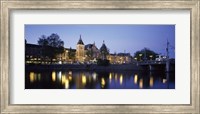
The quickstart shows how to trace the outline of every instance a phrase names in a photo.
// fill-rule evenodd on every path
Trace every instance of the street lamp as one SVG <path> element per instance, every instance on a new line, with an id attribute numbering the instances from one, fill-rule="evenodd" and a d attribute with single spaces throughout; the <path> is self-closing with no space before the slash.
<path id="1" fill-rule="evenodd" d="M 141 60 L 142 54 L 139 54 L 140 58 L 140 62 Z"/>

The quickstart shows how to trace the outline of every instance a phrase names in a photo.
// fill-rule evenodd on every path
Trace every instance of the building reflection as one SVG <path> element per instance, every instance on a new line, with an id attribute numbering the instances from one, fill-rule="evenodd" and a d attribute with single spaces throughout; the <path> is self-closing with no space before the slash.
<path id="1" fill-rule="evenodd" d="M 97 75 L 97 73 L 95 72 L 93 73 L 92 74 L 93 80 L 96 81 Z"/>
<path id="2" fill-rule="evenodd" d="M 101 87 L 104 88 L 106 83 L 104 78 L 101 78 Z"/>
<path id="3" fill-rule="evenodd" d="M 154 81 L 153 76 L 150 76 L 149 84 L 151 88 L 152 86 L 153 88 Z"/>
<path id="4" fill-rule="evenodd" d="M 138 75 L 136 73 L 134 76 L 134 84 L 137 84 L 138 80 Z"/>
<path id="5" fill-rule="evenodd" d="M 110 71 L 109 76 L 109 81 L 111 84 L 112 80 L 112 73 Z"/>
<path id="6" fill-rule="evenodd" d="M 32 84 L 35 80 L 35 78 L 34 74 L 35 76 L 34 72 L 30 72 L 29 79 L 30 77 L 30 81 Z"/>
<path id="7" fill-rule="evenodd" d="M 52 81 L 55 82 L 56 80 L 56 72 L 54 70 L 52 73 Z"/>
<path id="8" fill-rule="evenodd" d="M 123 75 L 121 73 L 120 78 L 120 85 L 124 84 L 123 83 Z"/>
<path id="9" fill-rule="evenodd" d="M 84 72 L 70 71 L 54 71 L 54 70 L 47 74 L 43 72 L 35 72 L 31 71 L 26 74 L 27 75 L 28 75 L 26 79 L 28 79 L 28 84 L 30 84 L 30 86 L 38 87 L 41 85 L 46 85 L 47 88 L 49 83 L 49 88 L 54 88 L 77 89 L 83 89 L 88 88 L 92 89 L 103 88 L 116 88 L 120 89 L 127 88 L 136 88 L 151 89 L 155 87 L 158 88 L 160 87 L 171 88 L 169 85 L 170 82 L 169 77 L 170 74 L 159 75 L 151 72 L 143 73 L 118 72 L 104 72 L 100 71 L 96 72 L 91 72 L 82 71 Z"/>
<path id="10" fill-rule="evenodd" d="M 140 79 L 139 82 L 139 87 L 142 88 L 143 88 L 143 79 Z"/>
<path id="11" fill-rule="evenodd" d="M 85 75 L 83 73 L 82 75 L 82 82 L 83 86 L 85 86 L 87 81 L 87 79 Z"/>

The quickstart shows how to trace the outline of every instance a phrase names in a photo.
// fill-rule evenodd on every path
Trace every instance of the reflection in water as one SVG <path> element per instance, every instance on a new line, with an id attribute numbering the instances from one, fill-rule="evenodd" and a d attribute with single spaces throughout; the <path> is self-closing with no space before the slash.
<path id="1" fill-rule="evenodd" d="M 167 81 L 167 79 L 163 79 L 163 83 L 166 83 Z"/>
<path id="2" fill-rule="evenodd" d="M 65 81 L 65 88 L 68 89 L 69 87 L 69 80 L 67 78 Z"/>
<path id="3" fill-rule="evenodd" d="M 139 87 L 142 88 L 143 88 L 143 79 L 140 79 L 139 83 Z"/>
<path id="4" fill-rule="evenodd" d="M 83 73 L 82 75 L 82 84 L 85 85 L 86 85 L 87 79 L 86 81 L 86 77 Z"/>
<path id="5" fill-rule="evenodd" d="M 105 84 L 105 79 L 103 78 L 101 78 L 101 87 L 104 88 L 104 87 L 106 83 Z"/>
<path id="6" fill-rule="evenodd" d="M 61 83 L 64 84 L 65 84 L 66 79 L 65 75 L 62 75 Z"/>
<path id="7" fill-rule="evenodd" d="M 52 73 L 52 81 L 55 82 L 56 80 L 56 72 L 54 70 Z"/>
<path id="8" fill-rule="evenodd" d="M 140 89 L 138 88 L 145 89 L 175 89 L 175 73 L 167 73 L 163 72 L 159 73 L 147 73 L 132 71 L 121 72 L 117 71 L 108 72 L 98 71 L 88 71 L 57 71 L 54 70 L 50 71 L 45 71 L 41 72 L 31 71 L 26 71 L 25 83 L 25 88 L 28 89 L 81 89 L 112 89 Z"/>
<path id="9" fill-rule="evenodd" d="M 30 72 L 30 76 L 29 74 L 30 78 L 30 82 L 34 82 L 35 78 L 34 77 L 34 72 Z"/>
<path id="10" fill-rule="evenodd" d="M 41 78 L 41 73 L 38 73 L 38 79 L 40 82 Z"/>
<path id="11" fill-rule="evenodd" d="M 69 75 L 72 75 L 72 71 L 69 71 Z"/>
<path id="12" fill-rule="evenodd" d="M 152 76 L 150 76 L 150 82 L 149 80 L 150 87 L 153 87 L 153 82 L 154 84 L 153 80 L 154 81 Z"/>
<path id="13" fill-rule="evenodd" d="M 120 78 L 120 85 L 122 85 L 123 81 L 123 75 L 121 73 Z"/>
<path id="14" fill-rule="evenodd" d="M 109 81 L 111 84 L 112 80 L 112 73 L 109 73 Z"/>
<path id="15" fill-rule="evenodd" d="M 135 73 L 134 79 L 134 83 L 137 84 L 138 79 L 138 75 L 136 74 Z"/>
<path id="16" fill-rule="evenodd" d="M 117 81 L 117 73 L 115 73 L 115 81 Z"/>
<path id="17" fill-rule="evenodd" d="M 97 74 L 95 71 L 94 73 L 92 73 L 93 80 L 96 80 Z"/>
<path id="18" fill-rule="evenodd" d="M 71 81 L 72 80 L 72 76 L 69 76 L 69 80 Z"/>
<path id="19" fill-rule="evenodd" d="M 60 70 L 58 73 L 58 78 L 60 82 L 61 80 L 62 72 Z"/>

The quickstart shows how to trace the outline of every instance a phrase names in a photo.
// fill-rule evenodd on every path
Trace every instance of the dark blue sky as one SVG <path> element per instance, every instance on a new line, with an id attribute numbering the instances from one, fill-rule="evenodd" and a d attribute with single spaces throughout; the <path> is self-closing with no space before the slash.
<path id="1" fill-rule="evenodd" d="M 95 43 L 98 49 L 99 48 L 100 48 L 104 40 L 111 53 L 115 53 L 114 52 L 118 53 L 122 52 L 131 53 L 132 56 L 136 51 L 143 49 L 145 47 L 150 49 L 156 52 L 156 53 L 160 53 L 163 55 L 167 54 L 166 53 L 166 49 L 167 39 L 169 40 L 170 46 L 169 50 L 170 52 L 170 58 L 175 57 L 175 53 L 174 49 L 175 45 L 175 25 L 121 25 L 117 24 L 111 25 L 95 25 L 91 24 L 93 25 L 25 25 L 25 37 L 28 43 L 37 44 L 38 38 L 42 35 L 50 36 L 53 33 L 57 33 L 64 42 L 65 43 L 65 47 L 67 48 L 71 47 L 75 49 L 81 33 L 84 44 Z"/>

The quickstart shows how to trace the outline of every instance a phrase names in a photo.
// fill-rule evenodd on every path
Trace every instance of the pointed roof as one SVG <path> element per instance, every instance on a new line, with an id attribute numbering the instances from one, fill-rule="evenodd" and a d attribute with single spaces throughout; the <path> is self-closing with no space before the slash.
<path id="1" fill-rule="evenodd" d="M 103 39 L 103 43 L 100 49 L 101 51 L 105 50 L 103 51 L 107 50 L 107 45 L 106 47 L 105 43 Z"/>
<path id="2" fill-rule="evenodd" d="M 84 44 L 81 38 L 81 34 L 80 37 L 80 38 L 77 44 L 79 44 L 84 45 Z"/>

